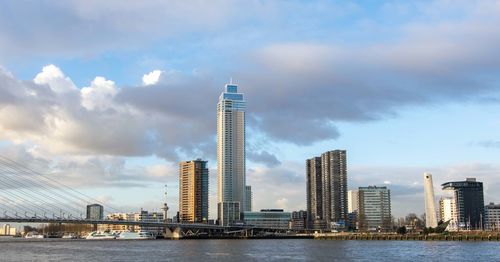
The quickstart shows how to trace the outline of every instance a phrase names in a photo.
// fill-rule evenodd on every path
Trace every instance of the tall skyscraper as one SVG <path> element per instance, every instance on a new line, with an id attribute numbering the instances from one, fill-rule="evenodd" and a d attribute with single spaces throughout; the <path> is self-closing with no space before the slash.
<path id="1" fill-rule="evenodd" d="M 253 197 L 252 190 L 251 186 L 246 185 L 246 198 L 245 196 L 246 203 L 245 210 L 243 211 L 252 211 L 252 207 Z"/>
<path id="2" fill-rule="evenodd" d="M 426 227 L 430 227 L 434 228 L 438 226 L 437 219 L 434 192 L 432 176 L 430 173 L 424 173 L 424 187 L 425 205 L 426 223 Z"/>
<path id="3" fill-rule="evenodd" d="M 331 228 L 334 223 L 345 223 L 347 216 L 347 179 L 346 154 L 346 150 L 336 150 L 323 153 L 320 157 L 313 158 L 306 161 L 307 191 L 307 196 L 308 216 L 310 220 L 310 226 Z"/>
<path id="4" fill-rule="evenodd" d="M 224 225 L 229 225 L 240 219 L 240 214 L 246 206 L 245 196 L 246 188 L 246 179 L 245 130 L 245 102 L 243 94 L 238 92 L 237 85 L 231 83 L 225 85 L 225 91 L 220 95 L 217 107 L 217 157 L 218 161 L 217 165 L 218 169 L 218 216 L 219 224 Z"/>
<path id="5" fill-rule="evenodd" d="M 208 221 L 208 189 L 209 191 L 208 182 L 208 173 L 207 162 L 200 159 L 181 162 L 179 164 L 179 220 L 182 222 L 195 222 L 200 223 Z"/>
<path id="6" fill-rule="evenodd" d="M 321 163 L 321 157 L 316 157 L 306 160 L 306 177 L 307 183 L 306 187 L 307 195 L 307 208 L 308 228 L 315 228 L 322 227 L 318 224 L 320 224 L 323 218 L 322 191 Z"/>
<path id="7" fill-rule="evenodd" d="M 358 226 L 360 230 L 372 231 L 381 230 L 390 230 L 392 222 L 391 219 L 391 203 L 390 190 L 385 187 L 369 186 L 367 187 L 359 187 L 358 194 L 359 199 L 358 220 Z"/>
<path id="8" fill-rule="evenodd" d="M 458 227 L 464 229 L 468 229 L 475 230 L 482 229 L 485 221 L 484 212 L 484 205 L 483 182 L 477 182 L 475 178 L 468 178 L 464 181 L 449 182 L 442 184 L 442 190 L 452 190 L 454 197 Z"/>

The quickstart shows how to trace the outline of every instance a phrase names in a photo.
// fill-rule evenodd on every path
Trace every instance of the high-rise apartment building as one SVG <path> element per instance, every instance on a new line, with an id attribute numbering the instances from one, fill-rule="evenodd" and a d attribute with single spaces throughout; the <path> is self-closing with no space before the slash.
<path id="1" fill-rule="evenodd" d="M 344 224 L 347 218 L 347 179 L 346 150 L 334 150 L 323 153 L 320 157 L 311 158 L 306 161 L 307 190 L 307 205 L 308 211 L 309 227 L 315 228 L 319 228 L 323 227 L 330 228 L 337 224 Z"/>
<path id="2" fill-rule="evenodd" d="M 200 223 L 208 221 L 208 193 L 209 189 L 208 184 L 209 179 L 208 174 L 207 162 L 200 159 L 188 161 L 179 163 L 179 219 L 181 222 Z"/>
<path id="3" fill-rule="evenodd" d="M 308 228 L 316 228 L 319 226 L 317 224 L 321 221 L 323 217 L 322 200 L 322 189 L 321 166 L 321 157 L 315 157 L 310 159 L 306 160 L 306 182 L 307 204 L 307 208 Z"/>
<path id="4" fill-rule="evenodd" d="M 424 173 L 424 193 L 425 201 L 426 227 L 430 227 L 433 228 L 437 227 L 438 223 L 437 219 L 435 203 L 434 190 L 433 185 L 432 174 L 428 173 Z"/>
<path id="5" fill-rule="evenodd" d="M 359 201 L 358 218 L 358 229 L 366 231 L 383 231 L 390 230 L 392 225 L 391 216 L 391 203 L 390 190 L 386 187 L 369 186 L 367 187 L 359 187 L 358 194 Z"/>
<path id="6" fill-rule="evenodd" d="M 246 204 L 244 212 L 245 211 L 252 211 L 252 207 L 253 199 L 252 189 L 251 186 L 246 186 L 246 192 L 245 190 L 246 195 L 245 200 L 246 200 Z"/>
<path id="7" fill-rule="evenodd" d="M 238 93 L 238 86 L 232 83 L 225 86 L 225 91 L 220 95 L 217 107 L 217 152 L 218 192 L 218 219 L 220 225 L 229 225 L 240 219 L 240 214 L 246 206 L 246 175 L 245 134 L 245 101 L 242 93 Z M 230 208 L 227 210 L 223 209 Z"/>
<path id="8" fill-rule="evenodd" d="M 468 178 L 464 181 L 449 182 L 442 184 L 442 190 L 452 190 L 456 208 L 458 228 L 465 229 L 475 230 L 482 229 L 485 221 L 484 212 L 484 203 L 483 186 L 482 182 L 478 182 L 475 178 Z"/>

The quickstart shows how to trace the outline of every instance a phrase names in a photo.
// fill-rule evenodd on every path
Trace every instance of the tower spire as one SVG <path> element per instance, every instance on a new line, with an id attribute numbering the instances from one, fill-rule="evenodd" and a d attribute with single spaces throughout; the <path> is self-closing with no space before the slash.
<path id="1" fill-rule="evenodd" d="M 162 210 L 163 210 L 164 220 L 167 221 L 167 213 L 169 209 L 167 202 L 167 185 L 165 184 L 164 186 L 165 190 L 164 194 L 165 198 L 165 202 L 164 202 Z"/>

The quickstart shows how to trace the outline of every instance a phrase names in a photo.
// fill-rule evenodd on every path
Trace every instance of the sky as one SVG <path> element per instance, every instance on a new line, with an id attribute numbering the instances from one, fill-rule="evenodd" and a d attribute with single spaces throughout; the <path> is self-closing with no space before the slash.
<path id="1" fill-rule="evenodd" d="M 473 177 L 484 182 L 485 203 L 500 201 L 500 1 L 423 0 L 413 1 L 237 1 L 161 1 L 157 0 L 129 1 L 116 0 L 34 1 L 0 1 L 0 154 L 25 164 L 108 204 L 126 211 L 159 210 L 163 201 L 163 187 L 167 184 L 169 209 L 174 213 L 178 207 L 178 162 L 199 158 L 208 160 L 210 171 L 210 217 L 216 217 L 216 104 L 225 84 L 232 78 L 247 100 L 247 184 L 253 187 L 254 209 L 282 208 L 288 211 L 306 209 L 305 178 L 305 160 L 329 150 L 347 149 L 349 189 L 370 185 L 386 185 L 391 191 L 393 216 L 398 217 L 410 213 L 423 214 L 423 172 L 432 172 L 436 196 L 442 196 L 441 183 Z"/>

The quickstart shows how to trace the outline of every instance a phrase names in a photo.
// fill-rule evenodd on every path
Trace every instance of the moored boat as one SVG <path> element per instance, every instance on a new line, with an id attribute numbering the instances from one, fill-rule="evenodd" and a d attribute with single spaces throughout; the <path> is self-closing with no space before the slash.
<path id="1" fill-rule="evenodd" d="M 92 240 L 103 240 L 116 239 L 116 235 L 112 233 L 106 232 L 92 231 L 94 232 L 89 233 L 85 238 L 85 239 Z"/>
<path id="2" fill-rule="evenodd" d="M 25 238 L 30 239 L 41 239 L 45 238 L 45 235 L 43 234 L 39 234 L 39 233 L 35 231 L 30 231 L 32 232 L 28 232 L 25 236 Z"/>
<path id="3" fill-rule="evenodd" d="M 125 232 L 121 232 L 117 237 L 117 239 L 127 240 L 125 239 L 132 240 L 140 240 L 155 239 L 155 236 L 152 235 L 151 232 L 145 231 L 134 232 L 128 231 L 123 231 Z"/>

